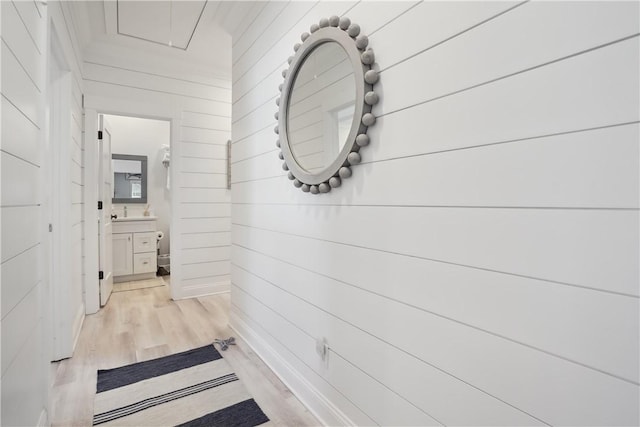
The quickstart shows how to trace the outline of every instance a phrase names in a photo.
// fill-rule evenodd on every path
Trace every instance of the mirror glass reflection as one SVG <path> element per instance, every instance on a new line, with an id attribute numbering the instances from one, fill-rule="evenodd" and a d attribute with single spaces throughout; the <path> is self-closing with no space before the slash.
<path id="1" fill-rule="evenodd" d="M 317 173 L 329 166 L 335 160 L 345 144 L 351 129 L 355 110 L 356 82 L 350 59 L 340 44 L 333 42 L 327 42 L 318 46 L 306 57 L 295 78 L 289 100 L 287 119 L 287 133 L 290 150 L 299 166 L 310 173 Z"/>
<path id="2" fill-rule="evenodd" d="M 112 165 L 114 181 L 114 187 L 113 203 L 146 203 L 146 188 L 147 156 L 137 156 L 112 154 Z"/>

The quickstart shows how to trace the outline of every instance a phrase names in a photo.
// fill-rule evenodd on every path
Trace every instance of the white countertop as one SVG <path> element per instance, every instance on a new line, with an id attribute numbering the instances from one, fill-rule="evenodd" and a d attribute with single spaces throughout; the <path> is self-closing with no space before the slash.
<path id="1" fill-rule="evenodd" d="M 113 219 L 113 222 L 117 222 L 138 221 L 142 221 L 157 220 L 157 216 L 135 216 L 131 217 L 119 217 L 115 219 Z"/>

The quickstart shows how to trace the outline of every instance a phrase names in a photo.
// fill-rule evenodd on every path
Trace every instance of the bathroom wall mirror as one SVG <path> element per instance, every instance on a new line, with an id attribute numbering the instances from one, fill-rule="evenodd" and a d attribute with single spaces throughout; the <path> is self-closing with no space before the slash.
<path id="1" fill-rule="evenodd" d="M 294 46 L 295 55 L 289 58 L 290 69 L 283 71 L 284 82 L 280 88 L 282 95 L 276 102 L 279 107 L 276 117 L 279 121 L 275 131 L 279 136 L 277 144 L 281 149 L 279 156 L 284 161 L 283 166 L 295 186 L 313 194 L 325 193 L 341 185 L 343 179 L 352 175 L 351 167 L 361 161 L 359 150 L 368 144 L 367 128 L 375 123 L 375 117 L 371 112 L 371 107 L 379 101 L 372 87 L 378 80 L 378 73 L 370 68 L 374 61 L 373 51 L 367 48 L 369 39 L 360 33 L 360 28 L 345 17 L 332 16 L 312 25 L 309 33 L 303 33 L 301 37 L 302 43 Z"/>
<path id="2" fill-rule="evenodd" d="M 143 156 L 116 154 L 112 154 L 112 166 L 114 177 L 114 193 L 112 203 L 147 203 L 147 156 Z"/>

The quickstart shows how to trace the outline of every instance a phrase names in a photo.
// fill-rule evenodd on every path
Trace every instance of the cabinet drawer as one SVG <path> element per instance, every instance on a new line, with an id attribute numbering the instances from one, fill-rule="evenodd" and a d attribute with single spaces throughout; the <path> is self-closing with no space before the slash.
<path id="1" fill-rule="evenodd" d="M 136 274 L 155 272 L 157 271 L 157 260 L 155 252 L 150 252 L 148 253 L 141 253 L 133 255 L 133 273 Z"/>
<path id="2" fill-rule="evenodd" d="M 155 220 L 136 220 L 128 221 L 125 219 L 121 219 L 112 222 L 112 233 L 129 233 L 148 232 L 152 232 L 157 229 Z"/>
<path id="3" fill-rule="evenodd" d="M 133 253 L 156 252 L 156 232 L 146 232 L 144 233 L 133 233 Z"/>

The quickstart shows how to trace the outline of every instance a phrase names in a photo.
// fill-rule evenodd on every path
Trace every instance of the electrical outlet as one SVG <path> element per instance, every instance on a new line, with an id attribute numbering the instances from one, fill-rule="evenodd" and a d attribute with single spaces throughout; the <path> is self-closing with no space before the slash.
<path id="1" fill-rule="evenodd" d="M 316 340 L 316 351 L 323 361 L 327 362 L 327 359 L 329 348 L 326 338 L 320 338 Z"/>

